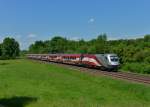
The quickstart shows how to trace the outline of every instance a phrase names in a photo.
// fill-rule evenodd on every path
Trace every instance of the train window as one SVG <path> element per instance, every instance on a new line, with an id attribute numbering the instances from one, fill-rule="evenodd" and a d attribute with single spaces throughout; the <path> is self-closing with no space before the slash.
<path id="1" fill-rule="evenodd" d="M 110 56 L 110 60 L 114 62 L 117 62 L 118 61 L 118 57 L 116 56 Z"/>
<path id="2" fill-rule="evenodd" d="M 63 59 L 68 60 L 76 60 L 76 57 L 63 57 Z"/>

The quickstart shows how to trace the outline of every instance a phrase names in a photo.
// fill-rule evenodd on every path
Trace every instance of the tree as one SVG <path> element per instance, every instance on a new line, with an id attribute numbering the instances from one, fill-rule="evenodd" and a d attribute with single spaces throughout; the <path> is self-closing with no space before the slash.
<path id="1" fill-rule="evenodd" d="M 50 44 L 51 48 L 50 52 L 53 53 L 64 53 L 67 49 L 68 46 L 67 45 L 68 42 L 67 39 L 62 37 L 57 36 L 53 38 L 52 37 Z"/>
<path id="2" fill-rule="evenodd" d="M 46 46 L 44 42 L 42 41 L 37 41 L 29 47 L 30 54 L 31 53 L 45 53 Z"/>
<path id="3" fill-rule="evenodd" d="M 144 38 L 145 43 L 146 42 L 150 42 L 150 33 L 149 35 L 145 35 Z"/>
<path id="4" fill-rule="evenodd" d="M 2 58 L 4 59 L 17 58 L 15 57 L 19 56 L 20 49 L 19 48 L 19 44 L 16 40 L 15 42 L 15 39 L 7 37 L 7 38 L 4 39 L 2 45 Z"/>
<path id="5" fill-rule="evenodd" d="M 96 49 L 96 53 L 107 53 L 108 48 L 107 41 L 107 35 L 106 34 L 102 34 L 98 36 L 96 40 L 95 45 L 94 45 Z"/>

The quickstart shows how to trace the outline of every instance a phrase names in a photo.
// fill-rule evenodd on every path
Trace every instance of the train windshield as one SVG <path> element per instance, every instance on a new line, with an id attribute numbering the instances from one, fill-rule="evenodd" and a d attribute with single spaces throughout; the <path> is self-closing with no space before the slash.
<path id="1" fill-rule="evenodd" d="M 118 62 L 118 60 L 119 60 L 117 56 L 110 56 L 110 60 L 113 62 Z"/>

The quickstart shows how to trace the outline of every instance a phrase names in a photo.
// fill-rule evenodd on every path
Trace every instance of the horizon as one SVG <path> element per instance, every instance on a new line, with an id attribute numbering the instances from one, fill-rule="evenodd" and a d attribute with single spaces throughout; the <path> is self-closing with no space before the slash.
<path id="1" fill-rule="evenodd" d="M 131 0 L 133 1 L 128 0 L 124 1 L 122 0 L 118 0 L 114 1 L 114 0 L 109 1 L 103 0 L 86 1 L 82 1 L 76 0 L 77 1 L 69 0 L 65 0 L 61 1 L 55 0 L 45 0 L 41 1 L 31 0 L 22 1 L 16 0 L 8 1 L 10 0 L 1 0 L 0 5 L 0 11 L 1 15 L 0 20 L 0 43 L 6 37 L 12 37 L 16 39 L 19 43 L 22 50 L 27 49 L 29 46 L 31 44 L 38 40 L 49 40 L 55 36 L 60 36 L 68 38 L 66 39 L 79 40 L 79 39 L 90 40 L 96 38 L 100 34 L 106 33 L 108 40 L 127 39 L 132 39 L 141 38 L 150 33 L 149 28 L 150 30 L 150 21 L 149 8 L 150 0 Z"/>

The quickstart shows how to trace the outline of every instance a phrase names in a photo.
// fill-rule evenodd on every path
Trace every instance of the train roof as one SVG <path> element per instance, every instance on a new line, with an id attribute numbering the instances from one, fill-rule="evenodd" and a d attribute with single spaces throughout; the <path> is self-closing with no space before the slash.
<path id="1" fill-rule="evenodd" d="M 105 54 L 26 54 L 29 55 L 39 55 L 43 56 L 48 55 L 49 56 L 53 55 L 53 56 L 57 55 L 66 56 L 78 56 L 82 55 L 87 56 L 94 56 L 92 55 L 101 56 L 106 56 L 104 55 L 108 56 L 106 55 L 111 56 L 116 56 L 118 54 L 111 53 L 107 53 Z"/>

